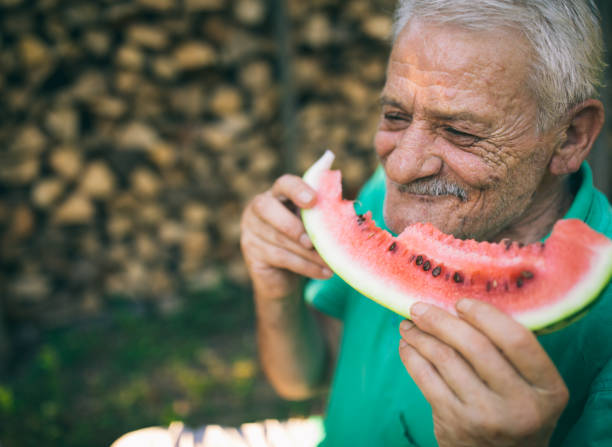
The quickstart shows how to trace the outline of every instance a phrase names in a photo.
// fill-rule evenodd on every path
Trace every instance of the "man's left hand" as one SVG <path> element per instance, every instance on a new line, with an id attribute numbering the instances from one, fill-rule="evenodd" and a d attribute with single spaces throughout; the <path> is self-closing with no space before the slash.
<path id="1" fill-rule="evenodd" d="M 412 307 L 412 322 L 405 320 L 400 327 L 401 338 L 399 350 L 403 364 L 432 407 L 435 435 L 440 447 L 479 446 L 510 446 L 533 447 L 547 446 L 558 419 L 567 404 L 569 394 L 564 382 L 553 363 L 532 333 L 505 313 L 488 304 L 475 300 L 463 299 L 456 305 L 458 317 L 434 306 L 418 303 Z"/>

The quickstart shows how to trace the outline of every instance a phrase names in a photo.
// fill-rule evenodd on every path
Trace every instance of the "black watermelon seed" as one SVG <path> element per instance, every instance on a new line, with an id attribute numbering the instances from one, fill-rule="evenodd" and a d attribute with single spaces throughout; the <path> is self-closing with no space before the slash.
<path id="1" fill-rule="evenodd" d="M 431 265 L 429 261 L 425 261 L 425 263 L 423 265 L 423 269 L 424 271 L 428 271 L 431 267 Z"/>
<path id="2" fill-rule="evenodd" d="M 523 286 L 523 280 L 522 278 L 518 278 L 516 282 L 517 287 L 520 288 Z"/>
<path id="3" fill-rule="evenodd" d="M 503 241 L 505 245 L 507 251 L 508 250 L 509 250 L 512 245 L 512 241 L 508 239 L 504 239 Z"/>
<path id="4" fill-rule="evenodd" d="M 410 260 L 409 258 L 409 263 L 413 263 L 411 262 L 415 259 L 415 255 L 411 255 Z"/>
<path id="5" fill-rule="evenodd" d="M 523 248 L 525 244 L 521 242 L 519 242 L 518 245 L 519 248 Z"/>
<path id="6" fill-rule="evenodd" d="M 464 279 L 463 279 L 462 275 L 458 272 L 455 272 L 453 276 L 453 280 L 457 283 L 462 283 Z"/>
<path id="7" fill-rule="evenodd" d="M 487 281 L 486 286 L 486 291 L 489 292 L 490 292 L 491 288 L 492 288 L 492 284 L 491 281 Z"/>
<path id="8" fill-rule="evenodd" d="M 416 265 L 419 265 L 423 264 L 423 258 L 420 254 L 418 257 L 417 255 L 416 261 Z"/>
<path id="9" fill-rule="evenodd" d="M 433 269 L 432 274 L 435 278 L 441 274 L 441 267 L 439 266 L 437 266 Z"/>
<path id="10" fill-rule="evenodd" d="M 364 215 L 362 214 L 358 214 L 357 217 L 357 221 L 358 225 L 360 225 L 364 223 L 365 219 Z"/>
<path id="11" fill-rule="evenodd" d="M 527 279 L 531 279 L 535 276 L 534 275 L 531 271 L 522 271 L 521 274 L 522 278 Z"/>
<path id="12" fill-rule="evenodd" d="M 388 251 L 395 252 L 397 248 L 397 246 L 396 242 L 394 242 L 389 246 Z"/>

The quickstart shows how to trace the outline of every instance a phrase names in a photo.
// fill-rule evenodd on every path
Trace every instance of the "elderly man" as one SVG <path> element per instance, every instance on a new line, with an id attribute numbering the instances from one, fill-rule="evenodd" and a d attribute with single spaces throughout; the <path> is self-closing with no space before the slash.
<path id="1" fill-rule="evenodd" d="M 343 332 L 326 417 L 324 446 L 581 446 L 612 445 L 612 287 L 608 287 L 590 315 L 563 330 L 538 338 L 495 308 L 466 298 L 457 304 L 458 317 L 419 302 L 412 307 L 413 322 L 405 321 L 357 293 L 332 274 L 313 248 L 294 209 L 311 207 L 316 200 L 312 191 L 299 177 L 286 175 L 250 203 L 243 214 L 242 248 L 254 286 L 260 356 L 267 375 L 280 394 L 290 399 L 305 399 L 322 384 L 339 340 L 325 335 Z M 453 236 L 495 242 L 507 237 L 527 244 L 545 238 L 558 218 L 578 217 L 599 231 L 612 237 L 612 214 L 605 196 L 594 189 L 585 159 L 605 120 L 602 104 L 593 97 L 602 71 L 602 42 L 594 5 L 586 0 L 402 0 L 397 10 L 394 41 L 381 100 L 381 119 L 374 141 L 381 166 L 361 192 L 359 204 L 395 234 L 412 222 L 430 222 Z M 315 278 L 305 288 L 305 300 L 325 315 L 325 328 L 304 303 L 300 276 Z"/>
<path id="2" fill-rule="evenodd" d="M 245 209 L 242 220 L 242 249 L 253 282 L 260 356 L 267 375 L 280 394 L 290 399 L 305 399 L 324 384 L 331 364 L 335 369 L 325 421 L 325 446 L 612 446 L 612 287 L 607 287 L 602 298 L 587 316 L 563 330 L 538 338 L 496 308 L 467 298 L 457 303 L 458 317 L 423 303 L 413 305 L 411 323 L 358 294 L 333 274 L 313 249 L 295 209 L 314 206 L 315 194 L 299 177 L 286 175 L 278 179 L 270 190 L 256 197 Z M 603 67 L 601 34 L 594 6 L 587 0 L 401 0 L 397 9 L 393 45 L 381 101 L 381 117 L 374 144 L 381 165 L 362 191 L 359 200 L 362 211 L 371 210 L 376 221 L 397 234 L 412 222 L 430 222 L 453 236 L 493 242 L 507 237 L 527 244 L 545 238 L 558 218 L 580 218 L 595 229 L 612 237 L 612 213 L 606 197 L 594 189 L 586 157 L 605 120 L 602 103 L 593 98 Z M 169 443 L 186 441 L 186 432 L 167 438 Z M 301 277 L 312 278 L 303 292 Z"/>

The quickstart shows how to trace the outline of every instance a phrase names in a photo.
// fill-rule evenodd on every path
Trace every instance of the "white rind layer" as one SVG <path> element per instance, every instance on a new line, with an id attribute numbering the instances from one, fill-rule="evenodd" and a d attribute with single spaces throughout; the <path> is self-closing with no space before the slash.
<path id="1" fill-rule="evenodd" d="M 428 301 L 438 305 L 442 304 L 425 296 L 411 295 L 400 289 L 389 280 L 381 285 L 380 279 L 365 265 L 361 265 L 345 250 L 340 248 L 335 234 L 327 230 L 328 226 L 322 210 L 315 208 L 302 210 L 302 218 L 306 229 L 317 251 L 337 275 L 365 296 L 405 317 L 410 318 L 410 308 L 417 301 Z M 565 320 L 569 320 L 579 313 L 595 300 L 606 285 L 612 275 L 612 242 L 600 248 L 598 256 L 594 257 L 588 274 L 561 300 L 553 304 L 549 303 L 537 309 L 513 314 L 514 318 L 525 326 L 533 330 L 545 329 Z M 329 150 L 304 174 L 304 181 L 315 189 L 318 189 L 320 174 L 331 168 L 335 155 Z M 447 310 L 455 314 L 454 309 L 449 302 Z"/>

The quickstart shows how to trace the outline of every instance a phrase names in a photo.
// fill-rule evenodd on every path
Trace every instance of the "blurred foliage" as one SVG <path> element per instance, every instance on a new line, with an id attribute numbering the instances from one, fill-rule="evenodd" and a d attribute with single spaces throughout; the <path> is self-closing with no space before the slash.
<path id="1" fill-rule="evenodd" d="M 125 432 L 147 426 L 168 424 L 174 420 L 182 420 L 193 427 L 208 423 L 237 425 L 243 422 L 273 417 L 283 418 L 321 412 L 323 397 L 306 402 L 290 403 L 277 397 L 266 382 L 256 361 L 252 311 L 249 290 L 227 283 L 210 290 L 188 296 L 185 306 L 171 315 L 164 316 L 141 308 L 135 312 L 133 306 L 118 298 L 113 301 L 112 311 L 105 320 L 75 328 L 56 330 L 48 333 L 43 344 L 32 352 L 24 353 L 0 382 L 0 439 L 3 447 L 108 445 Z"/>

